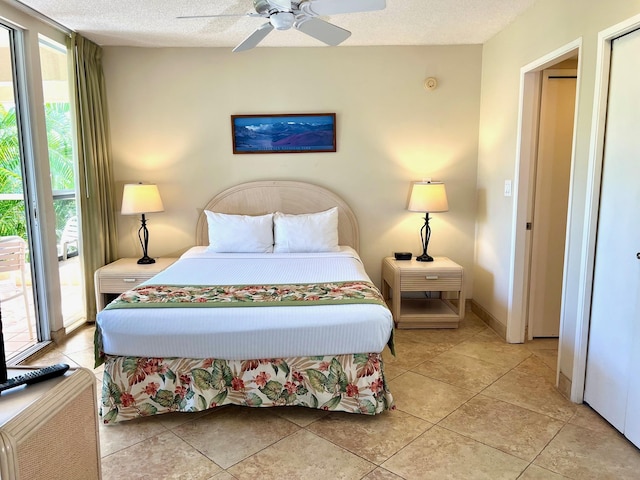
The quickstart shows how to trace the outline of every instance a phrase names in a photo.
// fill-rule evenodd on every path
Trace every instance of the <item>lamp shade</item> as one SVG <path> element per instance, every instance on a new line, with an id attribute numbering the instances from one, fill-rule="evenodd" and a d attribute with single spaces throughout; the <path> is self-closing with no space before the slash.
<path id="1" fill-rule="evenodd" d="M 121 214 L 128 215 L 161 212 L 165 210 L 156 184 L 126 184 L 124 187 Z"/>
<path id="2" fill-rule="evenodd" d="M 448 211 L 448 204 L 445 186 L 442 182 L 413 182 L 407 208 L 407 210 L 415 212 L 444 212 Z"/>

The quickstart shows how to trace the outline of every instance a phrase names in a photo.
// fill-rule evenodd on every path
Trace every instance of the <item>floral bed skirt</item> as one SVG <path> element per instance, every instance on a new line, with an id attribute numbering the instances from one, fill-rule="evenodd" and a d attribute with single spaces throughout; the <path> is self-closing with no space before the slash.
<path id="1" fill-rule="evenodd" d="M 105 366 L 103 380 L 101 413 L 104 424 L 108 424 L 140 417 L 178 411 L 183 412 L 200 411 L 230 404 L 259 407 L 287 406 L 292 405 L 336 411 L 374 415 L 395 408 L 392 396 L 388 389 L 384 376 L 382 356 L 378 352 L 329 356 L 250 360 L 125 357 L 105 355 Z"/>

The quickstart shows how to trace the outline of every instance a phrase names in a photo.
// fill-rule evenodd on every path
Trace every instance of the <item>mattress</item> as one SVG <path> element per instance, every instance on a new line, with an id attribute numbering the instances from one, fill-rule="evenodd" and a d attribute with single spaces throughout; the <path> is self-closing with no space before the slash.
<path id="1" fill-rule="evenodd" d="M 384 306 L 376 304 L 342 304 L 332 305 L 226 308 L 180 308 L 108 309 L 99 312 L 97 318 L 104 353 L 119 356 L 157 357 L 218 358 L 231 360 L 329 355 L 338 355 L 350 353 L 381 352 L 389 339 L 393 328 L 392 313 Z M 207 252 L 206 247 L 192 247 L 175 263 L 142 285 L 260 285 L 349 281 L 371 281 L 357 253 L 351 247 L 341 247 L 339 252 L 298 254 L 224 254 Z"/>

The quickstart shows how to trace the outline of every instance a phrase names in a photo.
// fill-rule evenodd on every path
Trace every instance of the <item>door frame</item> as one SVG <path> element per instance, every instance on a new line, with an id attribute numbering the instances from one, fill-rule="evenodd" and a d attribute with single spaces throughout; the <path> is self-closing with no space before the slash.
<path id="1" fill-rule="evenodd" d="M 520 71 L 520 103 L 517 128 L 517 144 L 515 174 L 515 189 L 512 227 L 506 339 L 508 343 L 524 343 L 526 334 L 526 322 L 528 310 L 529 268 L 529 261 L 531 249 L 531 231 L 526 229 L 526 224 L 530 219 L 533 206 L 533 194 L 535 187 L 535 164 L 537 156 L 537 145 L 539 118 L 540 90 L 543 71 L 571 57 L 578 56 L 577 72 L 581 70 L 581 57 L 582 39 L 579 38 L 522 67 Z M 571 169 L 567 225 L 571 225 L 571 215 L 573 199 L 577 113 L 580 95 L 580 81 L 576 88 L 576 102 L 572 143 Z M 567 252 L 569 229 L 567 229 L 565 240 L 565 259 L 563 270 L 562 303 L 560 325 L 560 343 L 562 340 L 562 329 L 565 312 L 565 304 L 567 269 Z"/>
<path id="2" fill-rule="evenodd" d="M 612 43 L 617 38 L 640 28 L 640 15 L 637 15 L 600 32 L 599 31 L 597 44 L 596 73 L 592 119 L 591 141 L 589 152 L 588 174 L 584 223 L 585 227 L 582 248 L 580 282 L 578 296 L 578 307 L 576 323 L 576 335 L 574 349 L 573 375 L 571 390 L 571 400 L 579 403 L 583 401 L 586 373 L 589 328 L 591 315 L 591 300 L 593 285 L 596 240 L 604 150 L 604 145 Z"/>

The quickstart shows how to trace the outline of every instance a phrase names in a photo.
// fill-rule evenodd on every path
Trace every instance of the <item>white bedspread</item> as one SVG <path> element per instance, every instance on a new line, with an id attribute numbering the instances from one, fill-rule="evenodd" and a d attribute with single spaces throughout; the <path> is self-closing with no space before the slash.
<path id="1" fill-rule="evenodd" d="M 111 355 L 132 356 L 244 359 L 274 358 L 296 356 L 334 355 L 352 353 L 381 352 L 388 340 L 393 326 L 391 313 L 385 306 L 372 304 L 341 305 L 222 308 L 142 308 L 104 310 L 98 313 L 97 321 L 102 332 L 104 352 Z M 160 285 L 243 285 L 370 280 L 356 252 L 348 247 L 342 247 L 340 252 L 304 254 L 223 254 L 206 252 L 206 247 L 193 247 L 171 266 L 145 283 Z"/>

